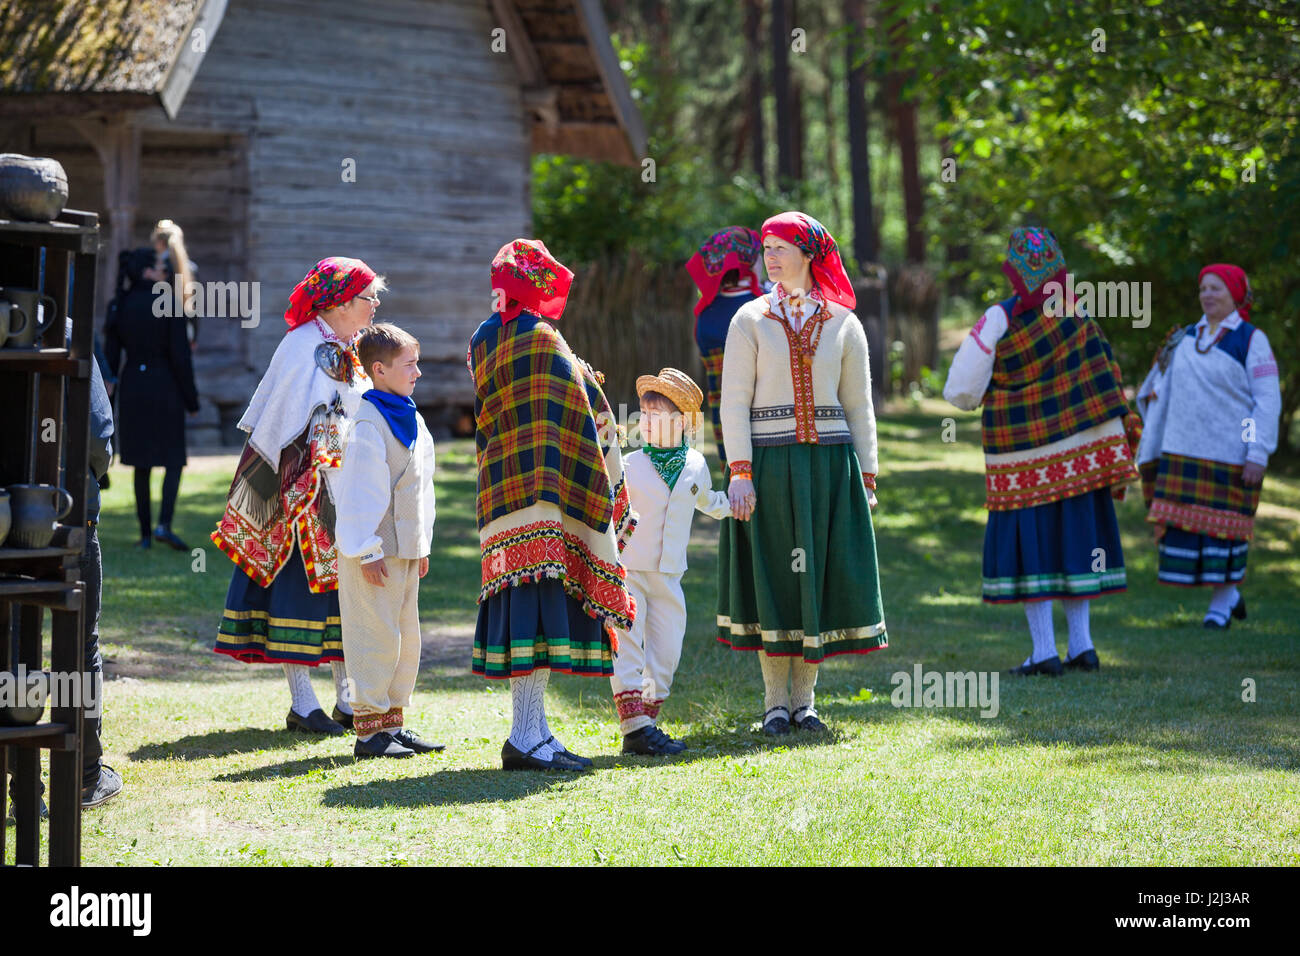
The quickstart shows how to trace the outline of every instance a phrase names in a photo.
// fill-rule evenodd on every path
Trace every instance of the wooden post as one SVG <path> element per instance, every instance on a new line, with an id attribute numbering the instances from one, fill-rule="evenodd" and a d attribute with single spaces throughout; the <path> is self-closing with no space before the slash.
<path id="1" fill-rule="evenodd" d="M 868 343 L 869 367 L 872 389 L 872 402 L 878 416 L 885 396 L 889 390 L 889 365 L 887 353 L 888 303 L 886 271 L 882 265 L 864 264 L 864 275 L 853 281 L 856 303 L 855 312 L 864 327 Z"/>
<path id="2" fill-rule="evenodd" d="M 141 130 L 134 122 L 131 113 L 121 112 L 99 120 L 71 120 L 72 124 L 95 148 L 104 170 L 105 204 L 111 227 L 109 237 L 104 250 L 105 280 L 98 285 L 95 301 L 95 316 L 102 316 L 113 293 L 117 277 L 118 254 L 131 246 L 139 198 Z"/>

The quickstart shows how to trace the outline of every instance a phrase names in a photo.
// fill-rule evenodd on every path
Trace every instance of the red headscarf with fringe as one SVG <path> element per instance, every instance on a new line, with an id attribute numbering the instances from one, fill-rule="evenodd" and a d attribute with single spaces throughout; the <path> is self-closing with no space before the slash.
<path id="1" fill-rule="evenodd" d="M 817 220 L 799 211 L 790 211 L 772 217 L 765 221 L 761 229 L 760 240 L 770 234 L 799 248 L 803 253 L 812 257 L 810 267 L 814 286 L 820 290 L 826 299 L 851 309 L 856 306 L 856 297 L 843 265 L 835 240 Z"/>

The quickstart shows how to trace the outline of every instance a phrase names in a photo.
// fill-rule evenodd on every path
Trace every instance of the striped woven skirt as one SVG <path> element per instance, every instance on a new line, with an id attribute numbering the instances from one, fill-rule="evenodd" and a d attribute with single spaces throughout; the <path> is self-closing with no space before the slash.
<path id="1" fill-rule="evenodd" d="M 1126 590 L 1126 574 L 1117 518 L 1109 488 L 1100 488 L 1080 495 L 1027 508 L 989 512 L 983 559 L 983 601 L 990 603 L 1012 603 L 1056 598 L 1071 599 L 1089 598 Z"/>
<path id="2" fill-rule="evenodd" d="M 472 672 L 490 679 L 520 677 L 542 667 L 557 672 L 589 676 L 608 676 L 614 674 L 611 643 L 606 629 L 598 619 L 587 614 L 580 601 L 566 594 L 563 581 L 548 579 L 511 586 L 492 595 L 480 602 L 473 647 Z"/>
<path id="3" fill-rule="evenodd" d="M 866 653 L 888 646 L 872 521 L 856 453 L 850 444 L 755 446 L 752 465 L 758 506 L 748 523 L 725 517 L 720 533 L 718 640 L 736 650 L 760 650 L 772 656 L 800 656 L 811 664 L 839 654 Z"/>
<path id="4" fill-rule="evenodd" d="M 337 589 L 316 593 L 310 590 L 301 553 L 296 543 L 287 561 L 269 585 L 264 587 L 255 582 L 238 566 L 234 568 L 214 651 L 250 663 L 296 663 L 312 666 L 344 659 Z"/>

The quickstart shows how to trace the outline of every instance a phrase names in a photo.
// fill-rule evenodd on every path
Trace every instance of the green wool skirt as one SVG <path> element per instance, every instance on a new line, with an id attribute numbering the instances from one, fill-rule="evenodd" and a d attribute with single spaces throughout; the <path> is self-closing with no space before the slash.
<path id="1" fill-rule="evenodd" d="M 761 650 L 773 656 L 800 656 L 811 664 L 839 654 L 866 653 L 888 646 L 871 515 L 856 453 L 851 444 L 755 446 L 752 465 L 758 506 L 748 523 L 726 517 L 720 533 L 718 640 L 737 650 Z"/>

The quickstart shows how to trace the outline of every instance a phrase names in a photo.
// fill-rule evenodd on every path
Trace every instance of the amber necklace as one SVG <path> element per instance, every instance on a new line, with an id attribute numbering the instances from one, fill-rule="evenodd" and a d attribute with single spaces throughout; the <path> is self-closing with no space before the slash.
<path id="1" fill-rule="evenodd" d="M 1200 346 L 1202 333 L 1205 329 L 1198 329 L 1196 339 L 1194 345 L 1198 354 L 1206 354 L 1215 347 L 1218 343 L 1225 335 L 1228 330 L 1221 322 L 1219 329 L 1213 340 L 1209 342 L 1204 350 Z"/>

